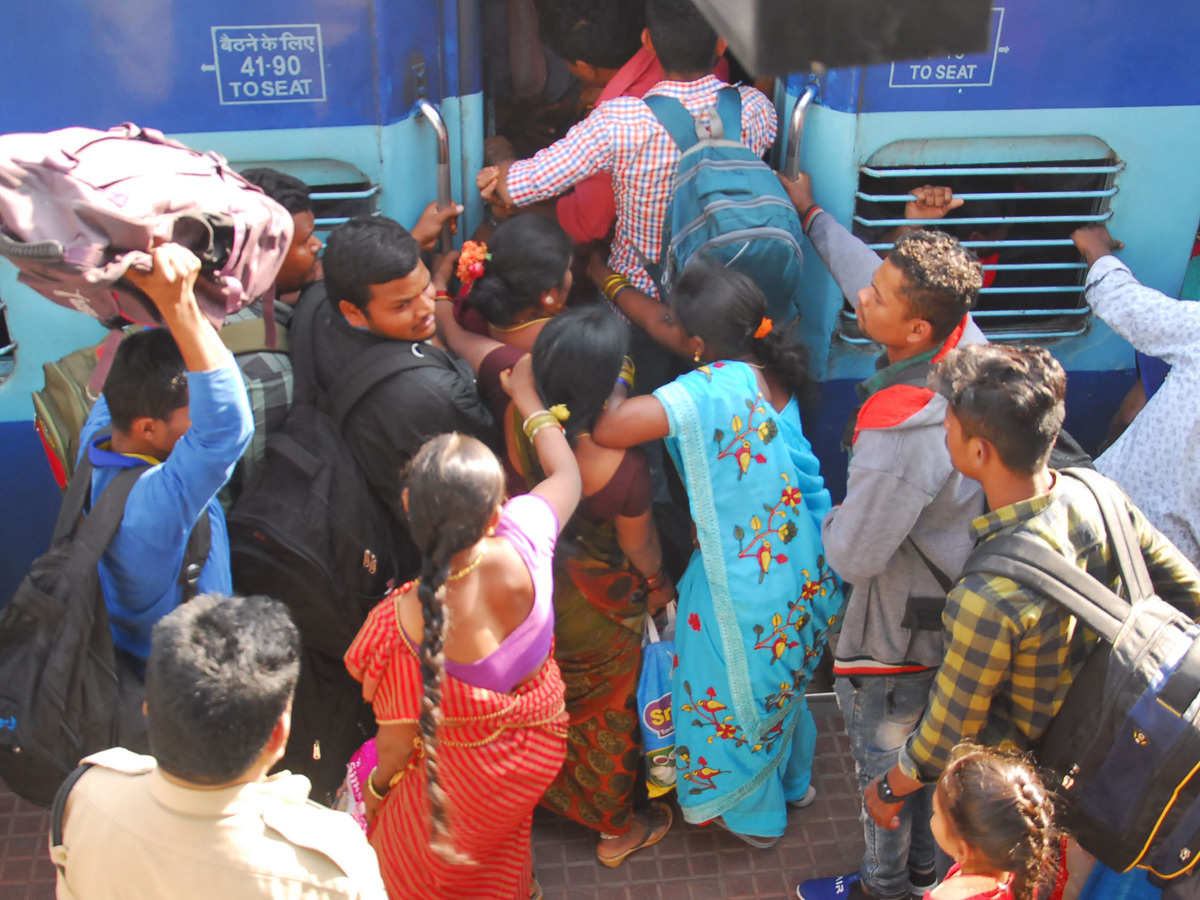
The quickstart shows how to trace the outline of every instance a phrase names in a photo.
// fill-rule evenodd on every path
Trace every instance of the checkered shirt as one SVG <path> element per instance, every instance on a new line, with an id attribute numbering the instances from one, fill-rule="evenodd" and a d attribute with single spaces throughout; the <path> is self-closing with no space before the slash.
<path id="1" fill-rule="evenodd" d="M 284 351 L 253 351 L 235 355 L 247 390 L 254 422 L 254 433 L 250 443 L 226 486 L 219 496 L 226 509 L 240 492 L 265 454 L 266 439 L 282 427 L 292 404 L 294 389 L 293 374 L 290 356 Z M 263 299 L 259 300 L 226 317 L 225 323 L 229 324 L 261 318 Z M 291 306 L 275 301 L 275 315 L 277 323 L 286 326 L 290 321 L 292 310 Z"/>
<path id="2" fill-rule="evenodd" d="M 1075 620 L 1053 601 L 1024 589 L 1006 577 L 976 573 L 963 577 L 950 592 L 943 617 L 946 652 L 924 718 L 899 756 L 903 773 L 926 782 L 935 781 L 950 760 L 953 746 L 967 738 L 992 746 L 1008 743 L 1026 750 L 1042 737 L 1098 637 L 1088 629 L 1075 627 Z M 1023 534 L 1038 539 L 1116 591 L 1119 582 L 1098 503 L 1083 484 L 1060 475 L 1050 492 L 977 517 L 970 528 L 980 542 L 998 534 Z M 1130 501 L 1125 500 L 1157 595 L 1194 619 L 1200 619 L 1200 574 Z"/>
<path id="3" fill-rule="evenodd" d="M 650 296 L 658 296 L 653 279 L 642 268 L 636 250 L 652 261 L 658 260 L 665 216 L 672 196 L 675 170 L 680 157 L 679 149 L 645 103 L 634 97 L 616 97 L 601 104 L 563 138 L 530 159 L 514 163 L 507 172 L 506 187 L 515 205 L 525 205 L 561 194 L 576 183 L 599 171 L 612 173 L 617 216 L 610 268 L 630 279 L 635 287 Z M 750 86 L 738 86 L 742 99 L 742 141 L 760 156 L 773 144 L 778 130 L 774 106 L 765 95 Z M 711 75 L 692 82 L 662 81 L 646 94 L 677 98 L 692 115 L 706 124 L 723 82 Z"/>

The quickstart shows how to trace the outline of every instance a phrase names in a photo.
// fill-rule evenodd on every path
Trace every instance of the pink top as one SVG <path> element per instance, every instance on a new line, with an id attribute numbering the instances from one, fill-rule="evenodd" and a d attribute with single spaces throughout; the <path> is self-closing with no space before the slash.
<path id="1" fill-rule="evenodd" d="M 559 527 L 557 515 L 547 501 L 535 494 L 525 494 L 509 500 L 504 506 L 495 534 L 508 540 L 526 564 L 534 585 L 534 603 L 527 618 L 513 630 L 491 654 L 470 664 L 445 660 L 445 671 L 462 682 L 499 693 L 508 693 L 538 670 L 551 651 L 554 627 L 553 594 L 553 558 Z M 416 646 L 412 639 L 404 634 L 410 644 Z"/>

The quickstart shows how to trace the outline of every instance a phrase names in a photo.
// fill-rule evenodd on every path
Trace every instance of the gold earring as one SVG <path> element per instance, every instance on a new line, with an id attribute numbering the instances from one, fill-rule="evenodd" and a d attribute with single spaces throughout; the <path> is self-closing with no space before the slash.
<path id="1" fill-rule="evenodd" d="M 700 361 L 700 354 L 699 350 L 695 350 L 693 358 L 694 362 L 699 363 Z"/>

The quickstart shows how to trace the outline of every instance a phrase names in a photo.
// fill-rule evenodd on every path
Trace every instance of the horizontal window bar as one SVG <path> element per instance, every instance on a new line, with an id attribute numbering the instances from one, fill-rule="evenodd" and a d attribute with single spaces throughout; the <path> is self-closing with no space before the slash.
<path id="1" fill-rule="evenodd" d="M 1070 309 L 1034 309 L 1030 310 L 1018 309 L 988 310 L 972 310 L 971 314 L 973 318 L 1024 317 L 1083 316 L 1091 313 L 1090 307 Z"/>
<path id="2" fill-rule="evenodd" d="M 838 338 L 847 343 L 855 345 L 868 345 L 873 344 L 876 342 L 864 337 L 856 337 L 839 331 L 835 334 Z"/>
<path id="3" fill-rule="evenodd" d="M 1079 285 L 1070 286 L 1056 285 L 1041 286 L 986 287 L 981 289 L 981 293 L 1023 293 L 1032 294 L 1048 292 L 1053 293 L 1083 292 L 1083 286 Z"/>
<path id="4" fill-rule="evenodd" d="M 1069 330 L 1045 331 L 1006 331 L 998 329 L 986 332 L 990 340 L 997 343 L 1009 342 L 1023 340 L 1042 340 L 1074 337 L 1084 333 L 1085 327 L 1081 327 Z"/>
<path id="5" fill-rule="evenodd" d="M 1086 263 L 1081 262 L 1077 263 L 1051 263 L 983 264 L 984 271 L 1014 271 L 1069 270 L 1079 270 L 1088 268 Z"/>
<path id="6" fill-rule="evenodd" d="M 368 189 L 359 191 L 310 192 L 309 196 L 311 200 L 342 200 L 365 199 L 373 196 L 378 193 L 380 189 L 378 185 L 374 185 Z"/>
<path id="7" fill-rule="evenodd" d="M 1032 175 L 1055 174 L 1110 174 L 1122 171 L 1125 165 L 1122 161 L 1113 164 L 1092 166 L 1003 166 L 959 167 L 930 167 L 899 169 L 878 169 L 863 165 L 859 172 L 876 177 L 919 177 L 957 175 Z"/>
<path id="8" fill-rule="evenodd" d="M 17 342 L 12 342 L 0 348 L 0 357 L 9 356 L 13 355 L 17 348 Z"/>
<path id="9" fill-rule="evenodd" d="M 1000 246 L 1007 247 L 1075 247 L 1074 242 L 1068 239 L 1016 240 L 996 239 L 998 240 L 966 241 L 960 242 L 962 246 L 971 248 Z M 893 248 L 894 243 L 886 242 L 884 243 L 873 243 L 866 245 L 873 250 L 885 250 Z"/>
<path id="10" fill-rule="evenodd" d="M 1112 216 L 1111 210 L 1102 214 L 1092 215 L 1057 216 L 1009 216 L 999 217 L 912 219 L 901 218 L 883 219 L 871 219 L 855 214 L 853 219 L 860 224 L 879 227 L 941 225 L 971 225 L 1087 222 L 1091 223 L 1108 221 Z"/>
<path id="11" fill-rule="evenodd" d="M 954 197 L 969 201 L 994 200 L 1071 199 L 1103 198 L 1112 197 L 1119 191 L 1115 186 L 1106 190 L 1082 191 L 1001 192 L 977 192 L 955 193 Z M 910 202 L 913 198 L 911 194 L 892 195 L 888 194 L 868 194 L 858 190 L 856 197 L 863 200 L 883 203 L 890 202 Z"/>

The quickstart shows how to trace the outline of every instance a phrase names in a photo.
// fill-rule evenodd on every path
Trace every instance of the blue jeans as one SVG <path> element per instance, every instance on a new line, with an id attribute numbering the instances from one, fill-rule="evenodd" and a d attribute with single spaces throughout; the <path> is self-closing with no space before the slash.
<path id="1" fill-rule="evenodd" d="M 864 788 L 895 765 L 901 748 L 920 721 L 927 705 L 936 670 L 922 672 L 871 676 L 838 676 L 835 681 L 835 689 L 850 740 L 860 786 Z M 933 788 L 932 784 L 909 796 L 899 814 L 900 828 L 891 830 L 877 826 L 864 809 L 861 814 L 866 846 L 861 869 L 862 885 L 867 892 L 880 900 L 900 900 L 909 894 L 909 870 L 928 871 L 934 869 L 936 845 L 930 829 Z"/>

